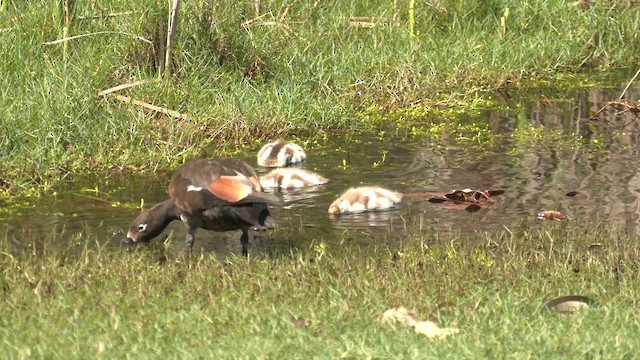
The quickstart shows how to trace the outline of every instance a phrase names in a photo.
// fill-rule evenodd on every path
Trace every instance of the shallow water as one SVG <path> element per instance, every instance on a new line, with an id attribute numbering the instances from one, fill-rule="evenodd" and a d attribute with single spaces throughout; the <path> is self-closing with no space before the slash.
<path id="1" fill-rule="evenodd" d="M 252 251 L 288 250 L 294 248 L 308 249 L 310 242 L 331 244 L 341 241 L 363 244 L 400 241 L 409 234 L 426 231 L 434 233 L 453 231 L 471 234 L 539 222 L 535 216 L 541 210 L 558 210 L 570 218 L 585 221 L 605 221 L 618 224 L 631 234 L 638 233 L 640 217 L 640 162 L 638 138 L 640 122 L 628 113 L 617 115 L 615 108 L 604 111 L 598 120 L 588 121 L 589 117 L 607 102 L 618 97 L 630 77 L 621 76 L 611 80 L 612 88 L 560 92 L 552 88 L 537 88 L 525 94 L 504 94 L 510 109 L 499 111 L 481 111 L 468 117 L 464 122 L 488 124 L 495 137 L 543 125 L 546 133 L 561 130 L 568 136 L 584 138 L 579 146 L 559 146 L 560 142 L 534 137 L 497 137 L 490 149 L 483 150 L 451 140 L 455 135 L 437 139 L 424 136 L 380 135 L 379 131 L 332 135 L 307 149 L 308 159 L 302 167 L 318 172 L 331 180 L 329 184 L 305 189 L 275 192 L 284 200 L 284 205 L 270 210 L 280 226 L 277 231 L 261 235 L 253 242 Z M 70 242 L 96 241 L 118 244 L 131 220 L 139 213 L 138 209 L 120 206 L 144 201 L 145 208 L 166 198 L 167 173 L 145 178 L 103 174 L 98 178 L 78 181 L 54 197 L 46 197 L 0 213 L 0 231 L 18 249 L 49 239 L 64 246 Z M 406 193 L 439 192 L 465 188 L 506 190 L 505 194 L 495 197 L 496 203 L 473 213 L 453 210 L 409 196 L 395 210 L 336 217 L 327 215 L 328 204 L 349 187 L 374 184 Z M 196 238 L 196 246 L 223 254 L 240 252 L 239 232 L 215 233 L 200 230 Z M 184 230 L 181 223 L 175 222 L 165 231 L 176 248 L 183 246 Z M 637 85 L 627 92 L 627 99 L 639 99 L 640 92 Z M 256 167 L 255 152 L 238 157 Z M 571 190 L 579 193 L 573 197 L 565 196 Z M 385 128 L 385 134 L 394 134 L 393 128 Z M 261 175 L 269 170 L 256 168 Z"/>

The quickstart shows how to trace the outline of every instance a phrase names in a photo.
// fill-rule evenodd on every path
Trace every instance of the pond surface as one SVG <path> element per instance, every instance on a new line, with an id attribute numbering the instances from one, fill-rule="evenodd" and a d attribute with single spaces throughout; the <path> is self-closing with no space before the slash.
<path id="1" fill-rule="evenodd" d="M 308 158 L 303 167 L 317 172 L 332 180 L 329 184 L 300 190 L 276 191 L 285 204 L 270 211 L 280 227 L 275 231 L 260 235 L 252 244 L 252 252 L 309 248 L 309 244 L 323 242 L 329 245 L 344 241 L 360 244 L 399 242 L 410 234 L 450 232 L 473 234 L 537 223 L 536 214 L 544 210 L 558 210 L 574 220 L 612 222 L 622 227 L 630 234 L 637 235 L 640 218 L 640 147 L 638 140 L 640 122 L 629 112 L 619 114 L 620 107 L 607 109 L 595 120 L 588 119 L 608 101 L 617 99 L 631 77 L 626 74 L 611 79 L 611 89 L 583 89 L 561 92 L 550 87 L 540 87 L 524 94 L 503 94 L 507 109 L 478 111 L 459 121 L 470 124 L 481 124 L 487 131 L 476 140 L 472 135 L 442 132 L 435 137 L 418 132 L 398 131 L 384 122 L 380 130 L 348 134 L 331 134 L 313 139 L 306 147 Z M 36 245 L 47 239 L 64 247 L 70 242 L 93 242 L 118 244 L 132 219 L 140 210 L 118 204 L 138 204 L 143 199 L 146 208 L 167 198 L 166 188 L 170 173 L 145 178 L 108 174 L 61 191 L 56 197 L 46 197 L 22 207 L 14 207 L 0 214 L 0 231 L 18 249 Z M 504 190 L 505 194 L 495 197 L 495 203 L 476 212 L 454 210 L 410 196 L 395 210 L 337 217 L 328 216 L 328 205 L 348 188 L 361 185 L 378 185 L 405 193 L 440 192 L 466 188 Z M 223 254 L 240 253 L 239 232 L 217 233 L 199 230 L 195 247 Z M 185 234 L 183 225 L 176 221 L 165 231 L 174 248 L 183 248 Z M 255 167 L 258 147 L 251 153 L 238 157 Z M 638 86 L 633 86 L 626 92 L 626 98 L 636 101 L 640 94 Z M 261 175 L 269 170 L 256 168 Z M 568 197 L 567 192 L 577 192 L 576 196 Z"/>

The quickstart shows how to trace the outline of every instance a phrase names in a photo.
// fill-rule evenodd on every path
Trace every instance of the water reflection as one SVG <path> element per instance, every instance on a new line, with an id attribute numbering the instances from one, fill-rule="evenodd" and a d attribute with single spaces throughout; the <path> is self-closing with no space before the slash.
<path id="1" fill-rule="evenodd" d="M 603 218 L 623 224 L 628 233 L 637 233 L 640 228 L 640 122 L 629 113 L 620 115 L 614 107 L 603 110 L 595 121 L 588 118 L 608 101 L 617 97 L 629 79 L 621 77 L 616 88 L 579 90 L 569 93 L 549 89 L 535 90 L 514 102 L 513 110 L 486 112 L 468 121 L 488 123 L 494 135 L 525 131 L 533 126 L 546 132 L 561 131 L 582 140 L 573 148 L 557 148 L 552 141 L 544 141 L 535 137 L 506 137 L 497 141 L 486 155 L 470 153 L 468 149 L 444 138 L 435 143 L 432 138 L 410 137 L 405 138 L 379 137 L 373 133 L 335 135 L 329 142 L 307 149 L 308 160 L 300 166 L 330 178 L 329 184 L 302 189 L 271 190 L 283 200 L 283 206 L 273 207 L 272 212 L 280 227 L 274 232 L 260 235 L 253 243 L 254 249 L 307 247 L 313 241 L 336 242 L 341 240 L 346 230 L 353 231 L 357 240 L 364 243 L 401 238 L 413 226 L 428 226 L 442 232 L 451 229 L 464 232 L 490 231 L 526 222 L 535 222 L 537 213 L 543 210 L 558 210 L 572 219 L 585 220 Z M 108 175 L 76 182 L 59 196 L 45 198 L 0 213 L 0 231 L 17 249 L 51 236 L 62 244 L 81 239 L 88 233 L 98 234 L 95 241 L 108 242 L 139 213 L 139 209 L 116 206 L 118 202 L 132 204 L 144 199 L 146 208 L 167 198 L 166 187 L 170 174 L 159 174 L 153 178 L 123 177 Z M 401 192 L 439 192 L 465 188 L 506 190 L 505 194 L 496 198 L 496 204 L 474 213 L 452 210 L 428 202 L 407 200 L 394 210 L 334 217 L 327 213 L 328 205 L 348 188 L 362 185 L 377 185 Z M 196 246 L 223 254 L 240 252 L 239 232 L 217 233 L 199 231 Z M 184 226 L 175 221 L 166 232 L 173 245 L 181 247 L 184 240 Z M 639 99 L 640 91 L 636 85 L 627 92 L 628 99 Z M 100 194 L 80 191 L 84 183 L 88 188 L 99 187 Z M 255 153 L 240 158 L 255 167 Z M 568 191 L 578 191 L 578 196 L 565 196 Z"/>
<path id="2" fill-rule="evenodd" d="M 402 212 L 400 208 L 395 208 L 382 211 L 367 212 L 345 215 L 329 215 L 332 227 L 338 229 L 352 229 L 372 227 L 387 227 L 391 226 L 395 223 L 402 223 Z"/>
<path id="3" fill-rule="evenodd" d="M 285 189 L 266 189 L 266 191 L 274 194 L 283 200 L 283 209 L 311 208 L 315 208 L 317 205 L 317 199 L 321 196 L 326 195 L 326 191 L 323 187 L 323 185 L 318 185 L 305 188 Z"/>

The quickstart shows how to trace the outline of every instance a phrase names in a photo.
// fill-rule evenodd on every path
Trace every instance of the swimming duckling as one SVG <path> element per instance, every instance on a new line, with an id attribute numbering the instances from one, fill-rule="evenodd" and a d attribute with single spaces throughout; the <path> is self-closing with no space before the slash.
<path id="1" fill-rule="evenodd" d="M 394 207 L 396 203 L 400 202 L 403 196 L 401 193 L 375 186 L 365 186 L 367 187 L 352 188 L 343 193 L 340 197 L 331 204 L 328 210 L 329 214 L 343 214 L 356 213 L 374 210 L 382 210 Z"/>
<path id="2" fill-rule="evenodd" d="M 279 168 L 273 170 L 260 178 L 260 182 L 263 188 L 280 188 L 284 189 L 299 188 L 307 186 L 326 184 L 329 180 L 318 174 L 304 169 L 296 168 Z"/>
<path id="3" fill-rule="evenodd" d="M 306 159 L 306 155 L 301 146 L 291 142 L 281 140 L 277 140 L 263 146 L 258 153 L 257 158 L 257 162 L 259 166 L 268 167 L 282 167 L 301 162 Z"/>

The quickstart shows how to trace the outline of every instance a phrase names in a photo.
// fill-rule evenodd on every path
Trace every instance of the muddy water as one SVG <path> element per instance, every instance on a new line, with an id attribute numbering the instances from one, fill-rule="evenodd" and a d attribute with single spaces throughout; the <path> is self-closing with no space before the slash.
<path id="1" fill-rule="evenodd" d="M 619 80 L 611 79 L 612 87 L 605 89 L 588 89 L 560 92 L 551 88 L 539 88 L 525 94 L 502 94 L 509 108 L 501 111 L 483 111 L 469 116 L 464 122 L 488 124 L 496 139 L 487 150 L 475 149 L 470 144 L 453 141 L 455 134 L 439 138 L 402 134 L 395 136 L 393 127 L 386 127 L 384 136 L 377 131 L 332 135 L 307 148 L 308 159 L 303 167 L 320 173 L 331 180 L 329 184 L 301 190 L 275 191 L 284 201 L 284 205 L 271 210 L 279 225 L 279 230 L 258 236 L 252 243 L 252 252 L 287 251 L 294 248 L 307 249 L 312 242 L 331 244 L 342 241 L 358 244 L 377 242 L 400 242 L 410 234 L 424 232 L 436 234 L 451 231 L 471 234 L 537 223 L 536 214 L 543 210 L 559 210 L 573 220 L 611 222 L 623 227 L 632 235 L 640 230 L 640 147 L 638 140 L 640 122 L 629 113 L 619 114 L 613 108 L 603 112 L 597 121 L 588 121 L 589 117 L 608 101 L 617 98 L 630 78 L 621 76 Z M 45 239 L 64 247 L 67 243 L 90 241 L 117 245 L 131 220 L 140 210 L 120 205 L 138 203 L 143 198 L 147 207 L 166 198 L 167 173 L 145 178 L 107 175 L 74 184 L 56 196 L 30 201 L 23 206 L 13 206 L 10 211 L 0 212 L 0 231 L 17 249 L 36 246 Z M 395 210 L 337 217 L 327 215 L 328 205 L 348 187 L 374 184 L 406 193 L 439 192 L 467 188 L 505 190 L 505 194 L 495 198 L 496 204 L 473 213 L 447 209 L 440 205 L 414 199 L 405 201 Z M 215 233 L 200 230 L 196 239 L 196 246 L 223 254 L 240 252 L 239 232 Z M 184 231 L 181 223 L 175 222 L 164 232 L 175 248 L 183 247 Z M 545 133 L 562 132 L 563 141 L 549 141 L 550 136 L 508 136 L 532 128 L 539 129 L 542 124 Z M 238 157 L 254 166 L 256 150 Z M 634 100 L 640 98 L 638 87 L 631 87 L 626 97 Z M 566 146 L 569 137 L 583 137 L 575 146 Z M 570 191 L 578 192 L 575 197 L 565 196 Z M 267 169 L 255 168 L 261 174 Z"/>

